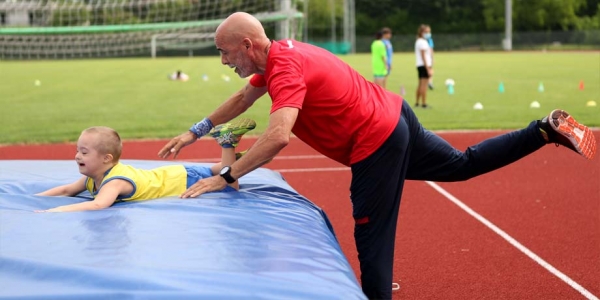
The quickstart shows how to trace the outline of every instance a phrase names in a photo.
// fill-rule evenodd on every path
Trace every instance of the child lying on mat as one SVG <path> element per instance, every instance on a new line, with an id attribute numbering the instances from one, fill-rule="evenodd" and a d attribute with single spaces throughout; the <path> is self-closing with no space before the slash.
<path id="1" fill-rule="evenodd" d="M 38 194 L 44 196 L 75 196 L 87 189 L 95 200 L 74 204 L 61 206 L 46 210 L 40 210 L 36 212 L 63 212 L 93 210 L 97 210 L 109 207 L 117 201 L 145 200 L 171 196 L 181 195 L 187 188 L 201 179 L 217 175 L 223 166 L 228 166 L 234 163 L 237 156 L 244 155 L 234 152 L 243 134 L 255 128 L 255 121 L 247 119 L 241 119 L 235 122 L 219 125 L 212 129 L 209 134 L 216 139 L 222 148 L 221 162 L 210 167 L 175 165 L 170 165 L 148 170 L 139 169 L 119 162 L 122 146 L 119 134 L 113 129 L 106 127 L 92 127 L 84 130 L 78 139 L 75 159 L 79 167 L 79 172 L 84 176 L 73 183 L 53 188 Z M 235 191 L 239 189 L 239 183 L 235 181 L 227 186 L 223 191 Z"/>

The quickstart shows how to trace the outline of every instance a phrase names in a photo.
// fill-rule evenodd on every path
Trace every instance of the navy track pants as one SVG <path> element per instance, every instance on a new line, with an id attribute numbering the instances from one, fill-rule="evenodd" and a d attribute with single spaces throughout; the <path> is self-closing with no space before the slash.
<path id="1" fill-rule="evenodd" d="M 390 136 L 378 150 L 365 159 L 351 166 L 352 178 L 350 190 L 353 207 L 353 216 L 356 222 L 355 229 L 355 239 L 360 263 L 362 290 L 371 299 L 391 299 L 394 246 L 400 200 L 405 180 L 423 180 L 444 182 L 463 181 L 507 165 L 539 149 L 547 143 L 542 137 L 536 120 L 532 122 L 528 127 L 492 138 L 470 147 L 464 152 L 457 150 L 443 139 L 422 127 L 408 103 L 404 100 L 399 122 Z"/>

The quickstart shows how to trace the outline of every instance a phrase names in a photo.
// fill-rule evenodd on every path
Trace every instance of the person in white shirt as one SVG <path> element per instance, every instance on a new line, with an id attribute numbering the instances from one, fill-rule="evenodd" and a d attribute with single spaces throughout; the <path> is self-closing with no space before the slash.
<path id="1" fill-rule="evenodd" d="M 415 47 L 416 64 L 419 81 L 416 93 L 416 102 L 415 106 L 418 107 L 420 101 L 423 108 L 427 108 L 426 95 L 429 81 L 432 71 L 432 58 L 431 49 L 428 42 L 425 38 L 426 34 L 430 33 L 430 26 L 423 24 L 418 27 L 417 36 Z"/>

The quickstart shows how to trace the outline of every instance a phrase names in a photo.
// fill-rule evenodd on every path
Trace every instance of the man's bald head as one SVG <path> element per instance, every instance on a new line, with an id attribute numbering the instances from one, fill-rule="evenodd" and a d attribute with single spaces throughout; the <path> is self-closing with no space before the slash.
<path id="1" fill-rule="evenodd" d="M 228 17 L 217 27 L 215 34 L 215 41 L 223 39 L 223 42 L 228 42 L 231 40 L 237 40 L 241 42 L 245 37 L 255 43 L 268 40 L 263 27 L 259 20 L 247 13 L 243 12 L 235 12 Z"/>

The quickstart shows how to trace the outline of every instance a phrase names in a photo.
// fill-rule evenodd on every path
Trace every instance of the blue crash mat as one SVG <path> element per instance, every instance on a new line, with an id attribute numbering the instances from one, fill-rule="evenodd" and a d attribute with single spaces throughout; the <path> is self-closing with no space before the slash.
<path id="1" fill-rule="evenodd" d="M 232 193 L 210 193 L 194 199 L 164 198 L 147 201 L 118 203 L 105 210 L 67 213 L 34 213 L 34 209 L 45 209 L 89 199 L 89 193 L 74 197 L 45 197 L 32 195 L 54 186 L 71 182 L 80 177 L 75 161 L 0 161 L 0 283 L 0 298 L 70 299 L 106 299 L 110 298 L 173 299 L 365 299 L 352 270 L 343 254 L 323 211 L 290 187 L 279 174 L 267 169 L 259 169 L 240 179 L 241 191 Z M 125 160 L 124 163 L 147 169 L 169 164 L 174 162 Z"/>

